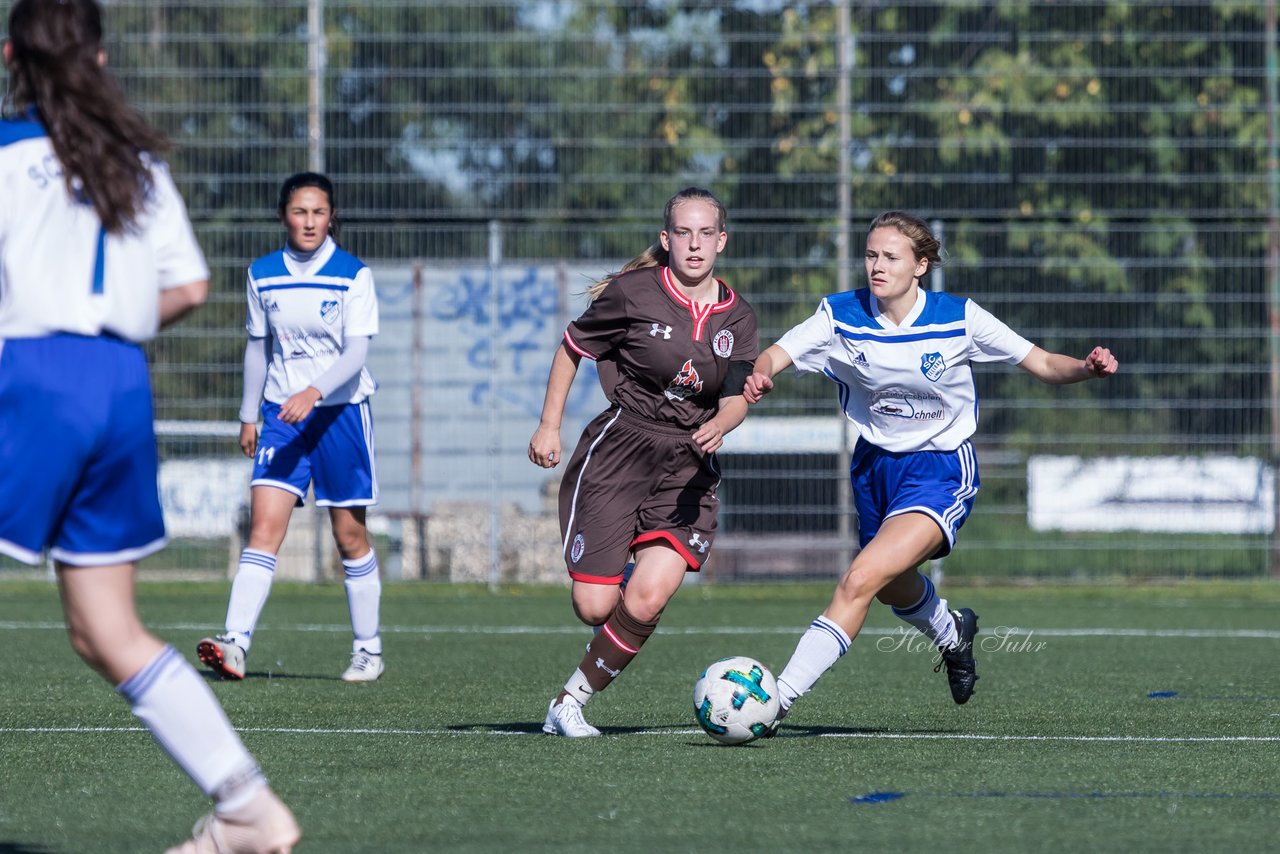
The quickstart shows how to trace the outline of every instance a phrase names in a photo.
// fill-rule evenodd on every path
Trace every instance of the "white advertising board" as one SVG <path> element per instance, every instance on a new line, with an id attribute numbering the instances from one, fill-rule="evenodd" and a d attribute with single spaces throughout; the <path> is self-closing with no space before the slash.
<path id="1" fill-rule="evenodd" d="M 1274 526 L 1274 475 L 1267 465 L 1258 458 L 1226 456 L 1184 457 L 1117 457 L 1095 458 L 1044 455 L 1028 459 L 1028 522 L 1032 529 L 1042 531 L 1139 531 L 1180 533 L 1269 534 Z"/>

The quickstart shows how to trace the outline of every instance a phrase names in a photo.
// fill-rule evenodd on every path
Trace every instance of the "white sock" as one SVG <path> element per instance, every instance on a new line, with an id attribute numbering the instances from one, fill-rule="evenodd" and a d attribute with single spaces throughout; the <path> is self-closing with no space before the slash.
<path id="1" fill-rule="evenodd" d="M 252 635 L 271 589 L 277 559 L 275 554 L 247 548 L 242 551 L 236 575 L 233 580 L 225 624 L 226 634 L 247 652 L 250 646 Z"/>
<path id="2" fill-rule="evenodd" d="M 590 685 L 580 669 L 575 669 L 574 673 L 562 688 L 567 695 L 567 699 L 572 699 L 582 706 L 586 705 L 594 694 L 594 690 Z"/>
<path id="3" fill-rule="evenodd" d="M 244 801 L 267 782 L 253 758 L 247 751 L 206 682 L 185 659 L 170 646 L 166 646 L 143 669 L 116 688 L 130 704 L 133 712 L 148 729 L 162 748 L 207 796 L 221 800 Z"/>
<path id="4" fill-rule="evenodd" d="M 929 578 L 924 576 L 925 590 L 921 598 L 913 605 L 904 609 L 893 608 L 893 613 L 917 629 L 927 637 L 940 649 L 949 649 L 958 642 L 958 634 L 954 618 L 948 609 L 948 601 L 938 596 L 935 587 Z"/>
<path id="5" fill-rule="evenodd" d="M 841 627 L 824 616 L 819 616 L 812 623 L 800 640 L 791 658 L 777 679 L 783 711 L 788 710 L 794 701 L 809 691 L 818 680 L 849 648 L 851 640 Z"/>
<path id="6" fill-rule="evenodd" d="M 381 586 L 378 561 L 372 549 L 365 557 L 351 560 L 342 560 L 346 577 L 344 583 L 347 595 L 354 639 L 353 651 L 363 650 L 374 655 L 382 655 L 382 647 L 379 632 L 379 615 Z"/>

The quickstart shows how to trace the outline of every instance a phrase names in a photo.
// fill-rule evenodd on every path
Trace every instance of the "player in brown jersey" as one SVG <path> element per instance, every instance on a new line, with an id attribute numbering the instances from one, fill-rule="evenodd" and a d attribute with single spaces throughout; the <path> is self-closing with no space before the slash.
<path id="1" fill-rule="evenodd" d="M 563 550 L 572 583 L 572 604 L 580 621 L 600 628 L 576 670 L 549 706 L 543 732 L 577 738 L 601 733 L 583 719 L 582 707 L 615 679 L 653 633 L 663 611 L 689 571 L 698 571 L 709 555 L 717 525 L 719 469 L 715 456 L 725 435 L 741 423 L 747 412 L 742 390 L 759 348 L 755 310 L 714 275 L 714 265 L 727 240 L 725 207 L 707 190 L 687 187 L 668 201 L 658 243 L 624 267 L 625 271 L 590 288 L 591 303 L 581 317 L 570 323 L 552 362 L 541 420 L 529 444 L 529 458 L 541 467 L 555 467 L 561 459 L 560 427 L 566 398 L 582 357 L 609 365 L 606 390 L 612 405 L 586 427 L 560 483 L 559 504 Z M 624 594 L 620 583 L 630 554 L 635 566 Z"/>

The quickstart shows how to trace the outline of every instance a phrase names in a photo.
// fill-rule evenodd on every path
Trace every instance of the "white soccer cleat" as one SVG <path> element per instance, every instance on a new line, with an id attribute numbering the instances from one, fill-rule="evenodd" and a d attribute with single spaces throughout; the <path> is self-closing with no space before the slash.
<path id="1" fill-rule="evenodd" d="M 169 849 L 165 854 L 288 854 L 300 838 L 301 832 L 291 811 L 269 788 L 264 787 L 246 806 L 226 814 L 212 813 L 202 818 L 193 829 L 193 838 L 179 846 Z"/>
<path id="2" fill-rule="evenodd" d="M 245 675 L 245 666 L 246 654 L 245 650 L 233 642 L 230 637 L 224 635 L 213 638 L 202 639 L 197 646 L 197 655 L 200 661 L 223 677 L 235 680 L 242 680 Z"/>
<path id="3" fill-rule="evenodd" d="M 552 700 L 542 729 L 545 734 L 562 736 L 572 738 L 592 737 L 601 735 L 601 731 L 585 721 L 583 714 L 583 707 L 574 699 L 568 697 L 559 704 Z"/>
<path id="4" fill-rule="evenodd" d="M 371 654 L 364 650 L 358 650 L 353 653 L 350 666 L 343 673 L 341 677 L 343 681 L 351 683 L 376 681 L 384 672 L 383 660 L 381 654 Z"/>

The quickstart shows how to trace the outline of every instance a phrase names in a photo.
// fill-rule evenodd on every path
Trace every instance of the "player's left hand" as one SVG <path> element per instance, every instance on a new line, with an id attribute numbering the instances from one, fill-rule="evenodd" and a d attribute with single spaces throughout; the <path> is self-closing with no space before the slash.
<path id="1" fill-rule="evenodd" d="M 693 440 L 697 443 L 704 453 L 710 454 L 716 451 L 723 445 L 724 437 L 724 432 L 717 423 L 713 420 L 702 425 L 692 436 Z"/>
<path id="2" fill-rule="evenodd" d="M 309 385 L 306 389 L 291 396 L 281 407 L 278 417 L 281 422 L 291 424 L 299 423 L 308 417 L 321 397 L 320 391 Z"/>
<path id="3" fill-rule="evenodd" d="M 1109 349 L 1099 346 L 1094 348 L 1084 360 L 1085 367 L 1092 377 L 1103 378 L 1113 375 L 1118 371 L 1119 363 Z"/>

